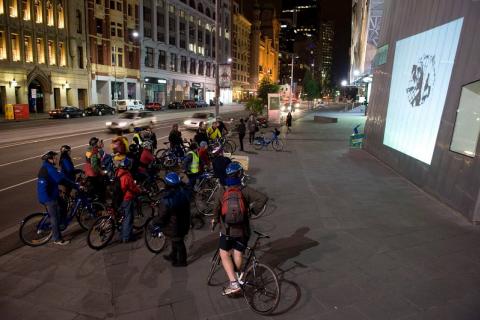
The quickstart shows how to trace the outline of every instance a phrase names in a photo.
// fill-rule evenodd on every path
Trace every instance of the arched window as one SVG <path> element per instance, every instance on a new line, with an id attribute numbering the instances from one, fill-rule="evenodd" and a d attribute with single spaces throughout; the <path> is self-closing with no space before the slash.
<path id="1" fill-rule="evenodd" d="M 64 15 L 64 11 L 63 4 L 61 3 L 59 3 L 57 8 L 58 14 L 58 27 L 59 29 L 63 29 L 65 25 Z"/>
<path id="2" fill-rule="evenodd" d="M 42 5 L 42 1 L 40 0 L 35 0 L 34 3 L 34 19 L 36 23 L 42 23 L 43 21 Z"/>
<path id="3" fill-rule="evenodd" d="M 194 0 L 190 0 L 190 2 L 189 3 L 192 8 L 196 8 L 195 1 Z"/>
<path id="4" fill-rule="evenodd" d="M 54 11 L 53 6 L 51 1 L 47 1 L 46 5 L 47 9 L 47 25 L 50 26 L 54 26 Z"/>
<path id="5" fill-rule="evenodd" d="M 202 3 L 199 2 L 198 5 L 198 11 L 201 13 L 203 13 L 203 7 Z"/>
<path id="6" fill-rule="evenodd" d="M 209 8 L 206 8 L 205 12 L 206 16 L 210 18 L 211 16 L 211 14 Z"/>
<path id="7" fill-rule="evenodd" d="M 83 20 L 82 19 L 82 15 L 81 11 L 77 9 L 76 12 L 76 31 L 81 34 L 83 32 L 82 29 Z"/>

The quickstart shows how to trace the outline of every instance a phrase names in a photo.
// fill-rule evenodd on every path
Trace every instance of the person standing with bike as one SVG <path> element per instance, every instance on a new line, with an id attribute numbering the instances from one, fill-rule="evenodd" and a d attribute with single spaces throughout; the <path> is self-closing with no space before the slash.
<path id="1" fill-rule="evenodd" d="M 65 175 L 58 171 L 56 167 L 57 156 L 57 152 L 53 151 L 49 151 L 41 157 L 43 162 L 38 174 L 37 187 L 37 193 L 39 202 L 46 207 L 50 218 L 50 222 L 53 235 L 53 243 L 57 245 L 66 245 L 70 243 L 70 241 L 62 239 L 60 228 L 60 224 L 62 224 L 62 212 L 60 212 L 59 199 L 59 184 L 62 184 L 68 187 L 77 189 L 79 188 L 77 184 L 65 177 Z"/>
<path id="2" fill-rule="evenodd" d="M 203 142 L 208 142 L 208 136 L 206 132 L 205 124 L 203 121 L 199 123 L 199 126 L 194 137 L 194 141 L 199 145 Z"/>
<path id="3" fill-rule="evenodd" d="M 134 209 L 134 200 L 137 195 L 141 193 L 141 189 L 136 185 L 130 170 L 133 162 L 128 158 L 126 158 L 120 162 L 119 167 L 115 175 L 115 179 L 118 179 L 120 184 L 120 190 L 115 188 L 113 196 L 114 205 L 121 203 L 118 209 L 124 216 L 122 227 L 121 241 L 125 243 L 136 240 L 132 236 Z"/>
<path id="4" fill-rule="evenodd" d="M 229 285 L 223 291 L 223 295 L 231 295 L 241 290 L 239 280 L 241 281 L 242 275 L 237 275 L 234 270 L 241 270 L 243 257 L 243 253 L 247 246 L 251 231 L 249 220 L 249 207 L 254 202 L 260 206 L 263 207 L 268 199 L 265 195 L 247 186 L 242 187 L 243 167 L 237 162 L 232 162 L 226 169 L 227 178 L 225 188 L 219 188 L 214 196 L 215 201 L 214 212 L 214 217 L 211 222 L 213 231 L 216 224 L 219 223 L 221 228 L 219 243 L 219 252 L 223 267 L 229 280 Z"/>
<path id="5" fill-rule="evenodd" d="M 210 141 L 214 141 L 222 137 L 222 133 L 220 131 L 218 127 L 218 123 L 217 122 L 213 122 L 211 128 L 210 126 L 207 130 L 207 134 Z"/>
<path id="6" fill-rule="evenodd" d="M 239 137 L 240 149 L 240 151 L 244 151 L 243 140 L 246 134 L 246 126 L 243 118 L 241 118 L 240 121 L 240 123 L 237 128 Z"/>
<path id="7" fill-rule="evenodd" d="M 182 157 L 184 156 L 183 143 L 182 135 L 178 128 L 178 124 L 173 124 L 168 139 L 170 144 L 170 148 L 178 157 Z"/>
<path id="8" fill-rule="evenodd" d="M 213 159 L 212 160 L 212 166 L 214 173 L 215 178 L 218 178 L 221 185 L 223 186 L 226 184 L 226 180 L 227 176 L 226 173 L 226 169 L 231 162 L 232 162 L 230 158 L 224 156 L 222 147 L 220 146 L 219 146 L 212 150 Z"/>
<path id="9" fill-rule="evenodd" d="M 249 143 L 252 144 L 254 143 L 255 138 L 255 134 L 258 130 L 257 120 L 253 114 L 252 113 L 247 121 L 246 126 L 248 130 L 249 134 Z"/>
<path id="10" fill-rule="evenodd" d="M 196 143 L 194 142 L 190 144 L 190 150 L 187 154 L 184 161 L 184 169 L 187 176 L 189 180 L 189 187 L 190 187 L 192 191 L 196 183 L 196 181 L 200 171 L 200 158 L 197 151 L 198 147 Z"/>
<path id="11" fill-rule="evenodd" d="M 171 253 L 163 256 L 165 260 L 170 261 L 173 267 L 183 267 L 187 266 L 187 254 L 184 239 L 188 232 L 190 227 L 190 207 L 191 193 L 182 185 L 180 177 L 174 172 L 170 172 L 165 177 L 166 193 L 159 205 L 159 215 L 156 219 L 156 223 L 162 226 L 163 233 L 171 239 Z"/>

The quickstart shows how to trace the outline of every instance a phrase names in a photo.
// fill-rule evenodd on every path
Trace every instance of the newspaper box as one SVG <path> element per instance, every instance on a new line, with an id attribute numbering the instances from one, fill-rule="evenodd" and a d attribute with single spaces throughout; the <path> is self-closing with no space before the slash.
<path id="1" fill-rule="evenodd" d="M 14 112 L 13 105 L 11 104 L 6 104 L 5 107 L 5 119 L 8 120 L 14 120 Z"/>
<path id="2" fill-rule="evenodd" d="M 29 108 L 28 104 L 16 104 L 13 106 L 14 110 L 14 114 L 15 120 L 25 120 L 29 119 Z"/>

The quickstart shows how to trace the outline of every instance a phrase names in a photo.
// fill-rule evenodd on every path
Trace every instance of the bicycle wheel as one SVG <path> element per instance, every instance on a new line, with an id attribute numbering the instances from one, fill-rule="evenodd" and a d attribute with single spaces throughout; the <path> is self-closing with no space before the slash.
<path id="1" fill-rule="evenodd" d="M 114 235 L 115 231 L 115 222 L 113 216 L 102 216 L 97 219 L 89 230 L 87 238 L 87 242 L 89 247 L 95 250 L 99 250 L 107 246 L 112 239 Z"/>
<path id="2" fill-rule="evenodd" d="M 210 200 L 213 189 L 203 189 L 196 193 L 195 198 L 195 205 L 199 213 L 204 215 L 207 216 L 212 216 L 213 214 L 213 208 L 214 204 L 212 200 L 211 199 Z"/>
<path id="3" fill-rule="evenodd" d="M 211 261 L 211 265 L 207 278 L 207 285 L 211 286 L 212 284 L 212 282 L 211 281 L 213 276 L 217 270 L 217 268 L 220 264 L 220 259 L 219 250 L 217 250 L 214 255 Z"/>
<path id="4" fill-rule="evenodd" d="M 155 153 L 155 157 L 158 159 L 160 159 L 165 156 L 166 153 L 168 149 L 162 148 L 160 149 L 158 149 Z"/>
<path id="5" fill-rule="evenodd" d="M 36 247 L 44 244 L 48 242 L 51 238 L 53 233 L 51 228 L 50 221 L 49 217 L 47 213 L 35 213 L 26 217 L 22 222 L 20 226 L 19 233 L 20 238 L 23 243 L 29 246 Z"/>
<path id="6" fill-rule="evenodd" d="M 267 207 L 267 202 L 266 202 L 259 212 L 259 213 L 255 215 L 251 215 L 250 218 L 252 220 L 260 218 L 266 211 Z"/>
<path id="7" fill-rule="evenodd" d="M 165 248 L 166 242 L 166 238 L 161 230 L 160 226 L 156 225 L 152 216 L 147 221 L 145 225 L 145 236 L 144 238 L 146 246 L 150 252 L 157 254 L 161 252 Z"/>
<path id="8" fill-rule="evenodd" d="M 148 198 L 144 197 L 140 197 L 136 200 L 135 204 L 135 208 L 133 222 L 133 228 L 138 230 L 144 228 L 148 218 L 153 216 L 154 214 L 154 209 L 151 205 L 151 200 Z"/>
<path id="9" fill-rule="evenodd" d="M 263 140 L 255 139 L 254 142 L 254 148 L 257 150 L 259 150 L 263 148 Z"/>
<path id="10" fill-rule="evenodd" d="M 98 217 L 103 215 L 106 211 L 105 205 L 99 202 L 92 202 L 90 206 L 86 205 L 78 208 L 76 214 L 77 220 L 80 226 L 85 230 L 89 230 L 90 228 Z"/>
<path id="11" fill-rule="evenodd" d="M 237 145 L 235 141 L 233 140 L 227 140 L 228 144 L 229 142 L 233 148 L 233 152 L 232 153 L 236 151 L 237 147 Z"/>
<path id="12" fill-rule="evenodd" d="M 283 149 L 283 144 L 282 140 L 278 139 L 273 141 L 272 142 L 272 146 L 275 151 L 282 151 Z"/>
<path id="13" fill-rule="evenodd" d="M 269 314 L 274 311 L 278 304 L 280 299 L 280 288 L 277 276 L 273 270 L 266 265 L 259 263 L 253 263 L 248 269 L 245 276 L 243 285 L 242 285 L 244 297 L 247 303 L 254 312 L 264 315 Z"/>

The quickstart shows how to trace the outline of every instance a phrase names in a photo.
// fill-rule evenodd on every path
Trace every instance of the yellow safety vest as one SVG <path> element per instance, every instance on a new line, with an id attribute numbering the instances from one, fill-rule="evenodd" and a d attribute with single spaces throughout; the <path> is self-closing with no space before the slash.
<path id="1" fill-rule="evenodd" d="M 142 143 L 142 141 L 141 137 L 139 133 L 135 133 L 133 136 L 134 139 L 136 137 L 138 139 L 140 146 Z"/>
<path id="2" fill-rule="evenodd" d="M 210 126 L 209 130 L 207 130 L 207 133 L 209 137 L 209 139 L 214 140 L 218 138 L 221 138 L 222 136 L 218 128 L 217 127 L 214 131 Z"/>
<path id="3" fill-rule="evenodd" d="M 186 154 L 192 154 L 192 162 L 190 165 L 189 169 L 189 173 L 190 173 L 194 174 L 199 172 L 199 169 L 200 159 L 197 153 L 193 151 L 190 151 Z"/>

